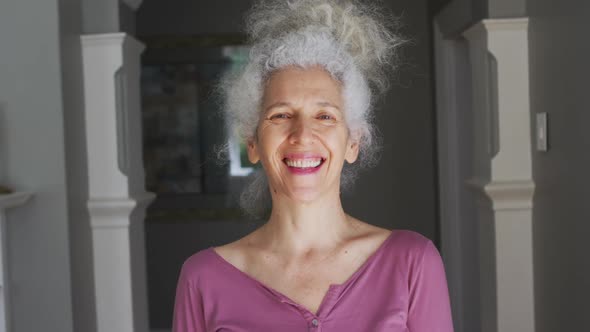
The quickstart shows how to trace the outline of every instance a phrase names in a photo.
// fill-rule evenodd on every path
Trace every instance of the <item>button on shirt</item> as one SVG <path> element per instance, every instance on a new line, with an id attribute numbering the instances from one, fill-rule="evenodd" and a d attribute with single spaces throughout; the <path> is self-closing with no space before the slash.
<path id="1" fill-rule="evenodd" d="M 317 327 L 319 324 L 318 320 L 317 319 L 313 319 L 312 321 L 312 325 L 313 327 Z"/>
<path id="2" fill-rule="evenodd" d="M 415 232 L 397 230 L 392 232 L 375 253 L 344 283 L 330 286 L 322 301 L 317 313 L 313 313 L 284 295 L 252 278 L 226 261 L 211 248 L 202 251 L 190 257 L 183 265 L 177 287 L 173 321 L 173 332 L 211 332 L 215 331 L 232 332 L 301 332 L 305 331 L 326 332 L 453 332 L 448 292 L 444 269 L 439 253 L 432 242 Z"/>

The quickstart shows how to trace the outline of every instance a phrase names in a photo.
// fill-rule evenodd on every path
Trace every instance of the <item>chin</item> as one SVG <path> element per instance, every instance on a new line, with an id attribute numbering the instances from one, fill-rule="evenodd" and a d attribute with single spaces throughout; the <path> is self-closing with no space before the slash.
<path id="1" fill-rule="evenodd" d="M 314 188 L 313 189 L 309 188 L 304 189 L 302 188 L 300 189 L 291 190 L 288 196 L 289 196 L 292 201 L 302 204 L 308 204 L 313 203 L 317 201 L 321 198 L 327 196 L 325 192 L 321 192 Z"/>

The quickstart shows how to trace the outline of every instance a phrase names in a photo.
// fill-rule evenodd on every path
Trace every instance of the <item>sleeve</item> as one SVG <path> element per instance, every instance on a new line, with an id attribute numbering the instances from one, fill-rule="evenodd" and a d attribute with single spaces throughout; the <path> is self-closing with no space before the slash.
<path id="1" fill-rule="evenodd" d="M 203 309 L 203 304 L 202 297 L 194 280 L 191 279 L 185 262 L 181 270 L 177 286 L 176 293 L 172 326 L 172 332 L 205 332 L 206 330 Z"/>
<path id="2" fill-rule="evenodd" d="M 444 268 L 441 257 L 438 251 L 431 241 L 428 241 L 422 253 L 422 257 L 418 259 L 409 276 L 409 308 L 407 325 L 410 332 L 453 332 L 453 327 L 447 283 Z"/>

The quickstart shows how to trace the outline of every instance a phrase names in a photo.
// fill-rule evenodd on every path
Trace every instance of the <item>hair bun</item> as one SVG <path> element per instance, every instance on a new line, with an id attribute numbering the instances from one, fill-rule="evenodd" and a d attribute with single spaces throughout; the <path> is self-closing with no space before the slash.
<path id="1" fill-rule="evenodd" d="M 399 26 L 399 20 L 391 15 L 374 3 L 368 4 L 350 0 L 262 0 L 257 2 L 248 14 L 246 20 L 246 29 L 251 43 L 255 44 L 264 43 L 268 40 L 276 40 L 288 34 L 312 28 L 316 28 L 328 30 L 336 41 L 349 53 L 355 63 L 372 85 L 380 90 L 386 89 L 387 80 L 385 67 L 395 68 L 397 63 L 396 49 L 406 41 L 396 31 Z"/>

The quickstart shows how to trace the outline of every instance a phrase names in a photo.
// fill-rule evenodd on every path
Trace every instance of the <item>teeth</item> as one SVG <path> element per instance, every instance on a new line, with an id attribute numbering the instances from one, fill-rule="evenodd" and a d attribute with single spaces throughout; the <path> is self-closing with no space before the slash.
<path id="1" fill-rule="evenodd" d="M 288 159 L 287 158 L 286 163 L 289 167 L 304 168 L 311 168 L 316 167 L 321 163 L 321 159 L 312 159 L 294 160 Z"/>

